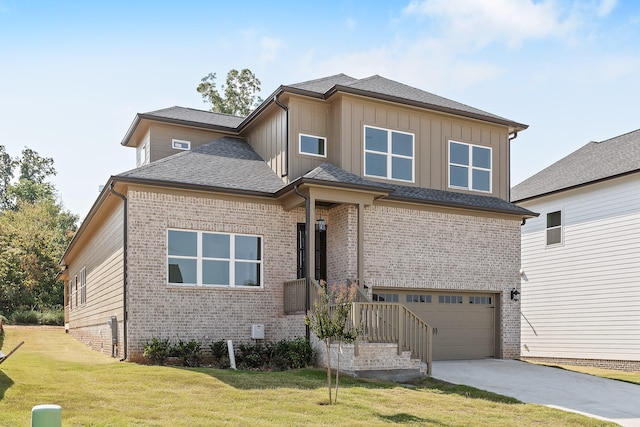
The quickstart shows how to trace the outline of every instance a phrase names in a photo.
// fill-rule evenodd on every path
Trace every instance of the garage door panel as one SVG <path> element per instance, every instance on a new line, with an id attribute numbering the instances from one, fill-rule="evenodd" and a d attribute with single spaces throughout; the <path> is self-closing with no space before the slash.
<path id="1" fill-rule="evenodd" d="M 433 342 L 433 360 L 472 359 L 494 357 L 495 347 L 495 310 L 494 305 L 496 296 L 492 294 L 444 292 L 408 290 L 406 291 L 394 291 L 399 294 L 398 300 L 434 329 Z"/>

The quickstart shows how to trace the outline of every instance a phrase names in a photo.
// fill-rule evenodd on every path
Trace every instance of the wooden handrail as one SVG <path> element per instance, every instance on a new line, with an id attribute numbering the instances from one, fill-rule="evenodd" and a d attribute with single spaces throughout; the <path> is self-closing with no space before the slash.
<path id="1" fill-rule="evenodd" d="M 305 313 L 305 304 L 306 278 L 297 279 L 284 282 L 284 310 L 285 314 Z M 319 291 L 321 288 L 317 281 L 311 278 L 310 295 L 310 307 L 313 307 Z"/>
<path id="2" fill-rule="evenodd" d="M 432 328 L 411 311 L 403 305 L 398 303 L 370 302 L 354 302 L 351 312 L 351 320 L 352 326 L 358 326 L 362 327 L 361 339 L 368 342 L 397 343 L 399 355 L 405 349 L 411 351 L 412 356 L 418 358 L 427 364 L 427 374 L 431 375 L 432 359 Z M 357 353 L 357 341 L 355 350 Z"/>

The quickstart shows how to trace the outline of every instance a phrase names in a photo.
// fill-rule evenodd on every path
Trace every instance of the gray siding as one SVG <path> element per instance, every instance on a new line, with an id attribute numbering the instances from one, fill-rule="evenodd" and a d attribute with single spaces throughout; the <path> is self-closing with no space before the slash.
<path id="1" fill-rule="evenodd" d="M 219 132 L 197 129 L 181 126 L 158 123 L 152 123 L 149 128 L 150 141 L 148 150 L 148 155 L 150 162 L 155 161 L 184 151 L 172 148 L 172 140 L 175 139 L 189 141 L 192 149 L 196 147 L 215 140 L 224 136 L 228 136 L 228 134 Z"/>

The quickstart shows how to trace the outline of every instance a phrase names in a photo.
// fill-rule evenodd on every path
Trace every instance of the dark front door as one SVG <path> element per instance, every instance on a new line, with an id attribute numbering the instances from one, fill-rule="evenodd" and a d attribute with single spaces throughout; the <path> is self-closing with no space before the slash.
<path id="1" fill-rule="evenodd" d="M 326 261 L 326 231 L 321 231 L 315 230 L 315 273 L 314 278 L 317 280 L 326 280 L 327 276 Z M 304 223 L 297 223 L 297 249 L 298 253 L 297 260 L 297 277 L 302 278 L 306 277 L 305 264 L 305 234 L 306 228 Z"/>

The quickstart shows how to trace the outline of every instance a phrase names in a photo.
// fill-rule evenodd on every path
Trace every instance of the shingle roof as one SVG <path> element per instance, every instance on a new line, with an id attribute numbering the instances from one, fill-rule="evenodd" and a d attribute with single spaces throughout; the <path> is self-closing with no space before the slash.
<path id="1" fill-rule="evenodd" d="M 145 116 L 157 118 L 171 119 L 199 124 L 203 124 L 235 128 L 243 121 L 244 117 L 241 117 L 225 114 L 176 106 L 140 114 L 144 117 Z"/>
<path id="2" fill-rule="evenodd" d="M 640 129 L 600 142 L 590 142 L 584 146 L 517 185 L 511 189 L 511 201 L 519 201 L 591 183 L 640 170 Z"/>
<path id="3" fill-rule="evenodd" d="M 123 178 L 130 178 L 175 184 L 183 184 L 271 194 L 284 187 L 283 183 L 255 151 L 243 140 L 230 137 L 224 137 L 210 143 L 199 146 L 190 151 L 186 151 L 151 163 L 118 175 Z"/>
<path id="4" fill-rule="evenodd" d="M 497 197 L 440 190 L 379 182 L 366 179 L 348 172 L 329 163 L 324 163 L 301 177 L 304 179 L 309 179 L 349 185 L 354 185 L 382 190 L 390 194 L 385 199 L 405 200 L 428 203 L 442 206 L 486 210 L 506 213 L 527 216 L 535 216 L 533 212 L 506 201 Z"/>
<path id="5" fill-rule="evenodd" d="M 294 84 L 287 86 L 316 93 L 323 95 L 336 85 L 348 85 L 358 80 L 343 73 L 312 80 Z"/>

